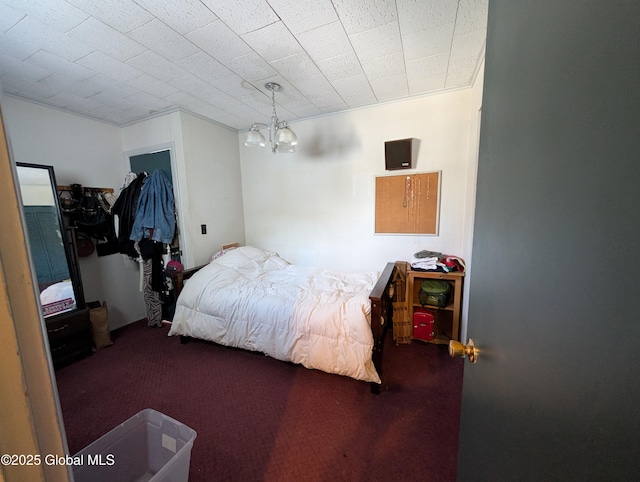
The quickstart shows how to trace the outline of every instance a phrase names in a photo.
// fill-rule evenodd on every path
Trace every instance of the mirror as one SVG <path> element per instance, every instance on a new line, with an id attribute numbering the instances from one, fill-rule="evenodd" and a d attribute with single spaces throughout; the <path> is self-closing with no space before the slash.
<path id="1" fill-rule="evenodd" d="M 55 177 L 53 167 L 44 165 L 17 163 L 17 173 L 22 199 L 23 208 L 32 259 L 35 269 L 43 314 L 45 318 L 83 308 L 85 304 L 74 252 L 71 244 L 70 233 L 67 232 L 59 209 Z"/>

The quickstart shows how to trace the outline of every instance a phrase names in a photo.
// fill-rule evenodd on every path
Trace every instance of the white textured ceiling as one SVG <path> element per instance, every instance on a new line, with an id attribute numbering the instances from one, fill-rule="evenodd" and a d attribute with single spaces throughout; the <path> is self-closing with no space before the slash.
<path id="1" fill-rule="evenodd" d="M 293 120 L 470 85 L 484 50 L 488 0 L 0 0 L 0 82 L 5 93 L 119 125 L 126 125 L 151 116 L 180 108 L 241 131 L 254 122 L 268 122 L 271 112 L 270 94 L 263 85 L 270 81 L 282 84 L 282 90 L 275 94 L 279 119 Z"/>

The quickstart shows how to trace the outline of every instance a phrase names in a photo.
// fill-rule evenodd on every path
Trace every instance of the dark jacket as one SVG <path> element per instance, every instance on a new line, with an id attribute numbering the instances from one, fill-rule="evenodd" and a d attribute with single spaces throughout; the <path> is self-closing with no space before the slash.
<path id="1" fill-rule="evenodd" d="M 130 240 L 131 231 L 134 224 L 137 208 L 138 200 L 146 175 L 145 173 L 140 173 L 127 187 L 122 190 L 112 209 L 112 213 L 118 215 L 118 236 L 119 252 L 127 255 L 133 258 L 138 258 L 138 252 L 136 251 L 134 241 Z"/>

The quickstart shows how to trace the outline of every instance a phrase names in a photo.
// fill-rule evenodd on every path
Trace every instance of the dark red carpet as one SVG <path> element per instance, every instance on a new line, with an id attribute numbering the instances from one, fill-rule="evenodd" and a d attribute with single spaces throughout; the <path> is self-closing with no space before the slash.
<path id="1" fill-rule="evenodd" d="M 455 481 L 463 365 L 463 359 L 450 359 L 445 347 L 418 343 L 396 346 L 388 332 L 384 350 L 382 394 L 370 394 L 369 384 L 281 362 L 259 354 L 196 341 L 181 346 L 178 337 L 167 337 L 167 328 L 148 328 L 143 320 L 112 332 L 114 345 L 96 352 L 93 356 L 57 371 L 56 376 L 70 453 L 74 454 L 144 408 L 153 408 L 196 430 L 197 436 L 191 454 L 190 481 L 383 481 L 396 480 Z"/>

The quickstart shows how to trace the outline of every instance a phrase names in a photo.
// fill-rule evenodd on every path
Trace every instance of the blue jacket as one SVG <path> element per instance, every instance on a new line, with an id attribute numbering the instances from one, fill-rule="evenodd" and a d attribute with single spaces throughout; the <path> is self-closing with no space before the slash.
<path id="1" fill-rule="evenodd" d="M 134 223 L 131 230 L 130 239 L 134 241 L 139 241 L 143 238 L 147 238 L 170 245 L 174 236 L 175 228 L 174 196 L 171 183 L 164 172 L 156 169 L 144 182 L 139 196 Z"/>

